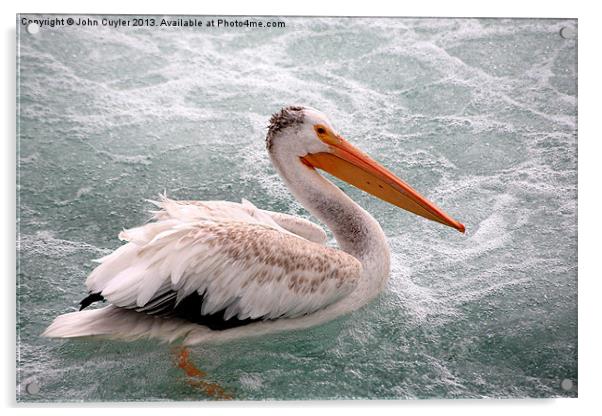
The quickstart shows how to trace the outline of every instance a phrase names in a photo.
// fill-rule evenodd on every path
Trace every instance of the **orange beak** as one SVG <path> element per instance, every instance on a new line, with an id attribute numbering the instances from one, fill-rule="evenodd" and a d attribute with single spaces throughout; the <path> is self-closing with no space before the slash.
<path id="1" fill-rule="evenodd" d="M 465 229 L 464 225 L 453 219 L 407 184 L 377 162 L 339 136 L 328 132 L 328 134 L 319 134 L 319 138 L 331 147 L 332 152 L 323 152 L 304 155 L 301 159 L 305 164 L 313 168 L 318 168 L 387 202 L 430 220 L 435 221 L 454 228 L 463 233 Z"/>

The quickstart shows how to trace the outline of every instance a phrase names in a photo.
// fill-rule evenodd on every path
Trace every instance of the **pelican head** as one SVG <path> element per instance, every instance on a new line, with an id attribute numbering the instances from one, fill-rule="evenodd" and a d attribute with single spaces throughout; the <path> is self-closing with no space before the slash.
<path id="1" fill-rule="evenodd" d="M 338 133 L 324 114 L 314 108 L 299 106 L 288 106 L 274 114 L 270 120 L 266 141 L 267 147 L 271 157 L 276 153 L 285 155 L 293 162 L 297 159 L 310 169 L 320 169 L 387 202 L 418 215 L 454 228 L 463 233 L 465 229 L 464 225 L 453 219 L 409 185 L 366 154 L 351 144 Z"/>

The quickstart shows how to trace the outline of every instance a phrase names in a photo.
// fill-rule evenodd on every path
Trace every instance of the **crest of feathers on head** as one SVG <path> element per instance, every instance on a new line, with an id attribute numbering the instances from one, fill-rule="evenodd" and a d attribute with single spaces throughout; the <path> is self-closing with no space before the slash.
<path id="1" fill-rule="evenodd" d="M 302 123 L 304 118 L 302 110 L 305 108 L 301 106 L 287 106 L 271 116 L 266 139 L 266 146 L 269 151 L 271 149 L 273 142 L 272 142 L 275 135 L 282 130 L 293 125 Z"/>

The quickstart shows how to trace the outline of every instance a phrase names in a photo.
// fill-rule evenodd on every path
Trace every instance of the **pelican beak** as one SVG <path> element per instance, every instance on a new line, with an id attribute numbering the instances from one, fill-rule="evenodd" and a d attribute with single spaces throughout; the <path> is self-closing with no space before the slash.
<path id="1" fill-rule="evenodd" d="M 319 138 L 330 146 L 332 152 L 324 152 L 308 154 L 301 158 L 302 162 L 312 168 L 320 169 L 387 202 L 430 220 L 435 221 L 454 228 L 463 233 L 465 229 L 464 225 L 453 219 L 407 184 L 377 162 L 339 136 L 331 133 L 326 137 Z"/>

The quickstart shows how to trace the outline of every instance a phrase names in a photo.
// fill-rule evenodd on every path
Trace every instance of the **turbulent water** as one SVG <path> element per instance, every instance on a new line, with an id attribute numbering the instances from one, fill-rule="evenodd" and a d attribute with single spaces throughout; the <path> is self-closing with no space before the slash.
<path id="1" fill-rule="evenodd" d="M 239 201 L 243 196 L 263 208 L 311 217 L 289 194 L 268 161 L 264 141 L 269 116 L 286 104 L 306 104 L 324 111 L 340 132 L 467 226 L 466 235 L 402 211 L 340 182 L 336 182 L 381 223 L 392 249 L 392 274 L 384 293 L 361 310 L 316 328 L 193 348 L 192 360 L 236 399 L 571 397 L 577 396 L 577 41 L 575 20 L 446 19 L 253 18 L 262 22 L 281 21 L 287 26 L 275 28 L 44 26 L 33 35 L 18 20 L 18 182 L 17 399 L 23 401 L 205 400 L 205 396 L 185 382 L 183 372 L 174 365 L 171 347 L 153 341 L 49 340 L 38 336 L 56 315 L 74 310 L 86 293 L 84 281 L 97 259 L 119 246 L 118 231 L 147 221 L 150 206 L 145 200 L 165 191 L 172 198 Z"/>

